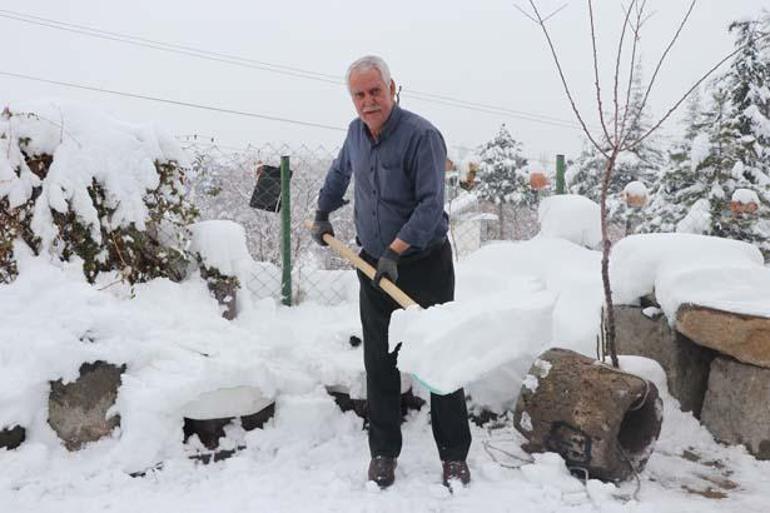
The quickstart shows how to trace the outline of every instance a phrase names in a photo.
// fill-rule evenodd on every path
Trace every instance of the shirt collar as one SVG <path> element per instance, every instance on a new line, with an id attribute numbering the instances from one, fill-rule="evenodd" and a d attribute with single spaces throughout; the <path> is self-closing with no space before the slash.
<path id="1" fill-rule="evenodd" d="M 388 118 L 381 128 L 379 136 L 375 141 L 367 127 L 364 125 L 366 133 L 375 144 L 380 144 L 394 131 L 402 115 L 402 110 L 399 105 L 394 103 L 392 110 Z"/>

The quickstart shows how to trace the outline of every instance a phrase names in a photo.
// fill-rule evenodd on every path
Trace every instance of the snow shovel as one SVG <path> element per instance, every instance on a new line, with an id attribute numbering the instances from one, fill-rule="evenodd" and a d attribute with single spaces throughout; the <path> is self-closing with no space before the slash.
<path id="1" fill-rule="evenodd" d="M 338 254 L 347 260 L 355 267 L 372 280 L 376 273 L 375 268 L 356 254 L 354 250 L 344 243 L 330 234 L 323 234 L 323 241 Z M 379 283 L 380 288 L 383 290 L 404 309 L 411 307 L 422 309 L 422 307 L 411 298 L 391 281 L 383 277 Z M 451 392 L 443 391 L 435 388 L 415 374 L 411 374 L 417 381 L 431 392 L 440 395 L 446 395 Z M 305 223 L 309 230 L 313 223 L 309 220 Z"/>

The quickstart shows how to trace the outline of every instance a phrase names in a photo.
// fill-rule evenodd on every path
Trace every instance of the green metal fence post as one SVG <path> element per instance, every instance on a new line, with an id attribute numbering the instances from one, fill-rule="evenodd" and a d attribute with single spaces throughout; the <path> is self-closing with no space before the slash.
<path id="1" fill-rule="evenodd" d="M 281 182 L 281 198 L 280 202 L 281 216 L 281 226 L 282 242 L 281 246 L 282 254 L 282 303 L 287 306 L 292 305 L 291 258 L 291 216 L 290 193 L 290 156 L 282 156 L 280 168 Z"/>
<path id="2" fill-rule="evenodd" d="M 565 173 L 566 169 L 565 160 L 565 156 L 562 154 L 557 154 L 556 159 L 556 194 L 565 194 Z"/>

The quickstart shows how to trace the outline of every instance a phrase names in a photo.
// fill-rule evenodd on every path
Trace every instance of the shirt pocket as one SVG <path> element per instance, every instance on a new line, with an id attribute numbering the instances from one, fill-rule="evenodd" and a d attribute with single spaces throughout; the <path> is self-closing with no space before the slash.
<path id="1" fill-rule="evenodd" d="M 392 161 L 383 161 L 380 167 L 379 172 L 378 180 L 383 200 L 399 205 L 404 206 L 411 205 L 414 201 L 414 186 L 411 178 L 401 162 L 394 160 Z"/>

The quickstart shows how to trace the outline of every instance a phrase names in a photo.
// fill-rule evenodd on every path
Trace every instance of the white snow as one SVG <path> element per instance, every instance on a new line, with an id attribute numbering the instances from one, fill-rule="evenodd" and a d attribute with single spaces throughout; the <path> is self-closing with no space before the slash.
<path id="1" fill-rule="evenodd" d="M 329 308 L 311 304 L 285 309 L 271 300 L 248 300 L 235 322 L 224 321 L 200 279 L 177 284 L 162 279 L 137 287 L 134 300 L 120 284 L 105 289 L 85 282 L 76 264 L 52 264 L 44 257 L 22 257 L 20 275 L 13 284 L 0 287 L 0 426 L 22 423 L 29 428 L 27 442 L 14 451 L 0 451 L 0 505 L 13 513 L 96 510 L 129 511 L 238 511 L 255 509 L 277 511 L 467 511 L 482 508 L 489 511 L 590 511 L 678 512 L 692 507 L 706 513 L 735 509 L 760 513 L 766 505 L 770 464 L 754 460 L 740 448 L 721 448 L 691 415 L 680 412 L 677 403 L 665 393 L 665 378 L 655 364 L 622 361 L 623 366 L 654 379 L 664 397 L 665 417 L 662 436 L 644 474 L 638 500 L 633 500 L 634 481 L 615 486 L 591 480 L 585 486 L 569 475 L 561 458 L 553 454 L 534 455 L 528 464 L 498 453 L 496 460 L 519 469 L 502 468 L 484 448 L 485 442 L 523 459 L 522 438 L 510 425 L 494 432 L 472 426 L 474 440 L 468 460 L 473 473 L 472 487 L 449 494 L 440 483 L 440 465 L 435 450 L 427 408 L 409 415 L 403 428 L 404 444 L 394 487 L 383 492 L 366 484 L 367 440 L 358 417 L 340 412 L 322 385 L 359 386 L 362 369 L 361 349 L 348 347 L 347 338 L 359 329 L 355 302 Z M 601 299 L 598 277 L 598 254 L 562 240 L 542 237 L 526 243 L 491 244 L 458 265 L 458 300 L 483 306 L 488 295 L 513 311 L 527 290 L 543 298 L 558 296 L 552 314 L 553 341 L 558 345 L 581 344 L 591 354 Z M 76 453 L 67 453 L 45 422 L 48 379 L 75 379 L 80 362 L 98 358 L 128 365 L 115 409 L 122 417 L 122 426 L 113 435 Z M 181 444 L 181 417 L 228 387 L 243 394 L 241 405 L 232 404 L 233 394 L 218 397 L 230 407 L 246 408 L 258 396 L 276 400 L 276 416 L 263 428 L 246 433 L 238 425 L 228 427 L 222 448 L 243 445 L 247 448 L 228 460 L 203 467 L 186 458 L 200 443 Z M 706 461 L 718 459 L 740 485 L 721 501 L 711 501 L 683 490 L 682 485 L 703 491 L 719 474 L 711 467 L 681 458 L 684 449 L 696 452 Z M 497 394 L 515 397 L 534 357 L 525 363 L 522 352 L 519 376 L 494 387 Z M 464 343 L 471 346 L 495 331 L 481 323 Z M 142 469 L 162 461 L 164 466 L 142 478 L 130 478 L 124 471 Z M 203 413 L 224 413 L 226 408 L 209 403 Z M 518 341 L 516 334 L 498 339 L 500 346 Z M 545 347 L 522 345 L 521 350 L 536 353 Z M 479 311 L 454 312 L 468 320 Z M 535 366 L 540 376 L 548 366 Z"/>
<path id="2" fill-rule="evenodd" d="M 690 161 L 693 170 L 697 168 L 709 155 L 711 144 L 709 140 L 709 134 L 704 132 L 697 134 L 693 140 L 690 152 Z"/>
<path id="3" fill-rule="evenodd" d="M 532 361 L 551 340 L 552 312 L 556 297 L 545 290 L 542 283 L 522 278 L 496 294 L 489 293 L 472 301 L 458 301 L 426 309 L 412 308 L 395 312 L 392 319 L 389 340 L 391 352 L 398 343 L 403 343 L 399 354 L 398 365 L 401 370 L 414 374 L 431 387 L 444 393 L 449 393 L 495 369 L 502 363 L 518 358 L 525 365 Z"/>
<path id="4" fill-rule="evenodd" d="M 536 376 L 531 374 L 527 374 L 527 375 L 523 381 L 522 386 L 528 389 L 534 393 L 537 389 L 539 385 L 539 381 Z"/>
<path id="5" fill-rule="evenodd" d="M 648 190 L 646 186 L 643 182 L 639 181 L 633 181 L 628 183 L 625 187 L 623 191 L 625 195 L 641 198 L 648 198 Z"/>
<path id="6" fill-rule="evenodd" d="M 760 204 L 759 198 L 756 192 L 752 190 L 748 189 L 736 189 L 731 197 L 731 201 L 738 203 L 744 204 L 744 205 L 753 203 L 756 204 Z"/>
<path id="7" fill-rule="evenodd" d="M 133 222 L 140 230 L 144 230 L 147 208 L 143 199 L 147 191 L 157 187 L 159 178 L 153 162 L 175 160 L 183 164 L 187 161 L 174 138 L 151 125 L 132 125 L 115 120 L 79 105 L 50 101 L 9 106 L 13 116 L 0 118 L 0 143 L 3 155 L 0 159 L 0 199 L 8 195 L 11 206 L 17 206 L 30 199 L 33 185 L 39 185 L 39 179 L 31 173 L 21 156 L 18 140 L 28 138 L 27 153 L 32 155 L 47 154 L 54 158 L 34 207 L 34 215 L 31 225 L 35 234 L 41 238 L 44 250 L 48 250 L 58 231 L 53 224 L 52 211 L 64 212 L 71 208 L 85 226 L 90 226 L 92 238 L 99 243 L 101 239 L 98 216 L 87 189 L 95 181 L 102 185 L 105 191 L 107 208 L 114 209 L 110 221 L 114 227 L 127 226 Z M 22 172 L 18 177 L 11 170 L 18 167 Z"/>
<path id="8" fill-rule="evenodd" d="M 591 248 L 595 247 L 602 241 L 601 232 L 600 209 L 598 205 L 586 197 L 579 195 L 556 195 L 548 197 L 541 201 L 538 210 L 538 216 L 542 235 L 566 239 L 574 243 Z"/>
<path id="9" fill-rule="evenodd" d="M 231 221 L 223 220 L 208 220 L 189 225 L 192 235 L 189 251 L 199 254 L 205 266 L 218 269 L 221 273 L 227 276 L 236 276 L 239 269 L 253 260 L 247 249 L 245 231 L 242 225 Z"/>
<path id="10" fill-rule="evenodd" d="M 743 314 L 770 316 L 770 271 L 765 267 L 762 255 L 756 247 L 748 243 L 714 237 L 689 234 L 647 234 L 625 237 L 613 247 L 610 262 L 610 273 L 614 302 L 621 304 L 637 304 L 639 298 L 654 291 L 658 302 L 670 321 L 674 322 L 677 309 L 684 303 L 692 303 Z"/>
<path id="11" fill-rule="evenodd" d="M 676 230 L 677 233 L 683 233 L 702 234 L 706 232 L 710 229 L 711 222 L 710 203 L 708 199 L 704 198 L 700 198 L 693 203 L 685 217 L 677 223 Z"/>

